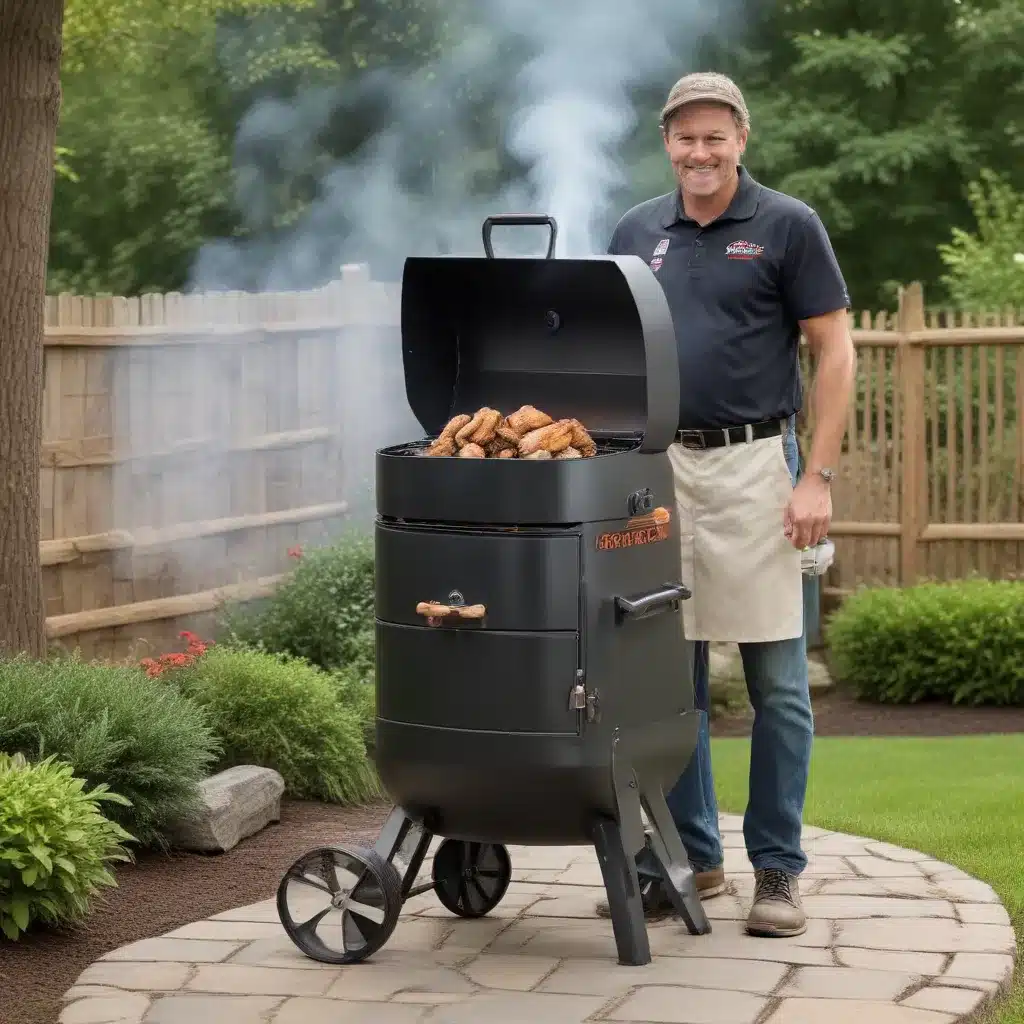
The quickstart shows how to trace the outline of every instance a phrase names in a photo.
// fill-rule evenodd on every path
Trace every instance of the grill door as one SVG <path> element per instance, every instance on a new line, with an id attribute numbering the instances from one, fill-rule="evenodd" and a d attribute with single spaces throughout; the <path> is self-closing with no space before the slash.
<path id="1" fill-rule="evenodd" d="M 575 633 L 496 632 L 489 630 L 399 625 L 377 622 L 378 717 L 389 721 L 455 730 L 477 730 L 511 733 L 577 734 L 579 713 L 568 706 L 578 663 L 578 639 Z"/>

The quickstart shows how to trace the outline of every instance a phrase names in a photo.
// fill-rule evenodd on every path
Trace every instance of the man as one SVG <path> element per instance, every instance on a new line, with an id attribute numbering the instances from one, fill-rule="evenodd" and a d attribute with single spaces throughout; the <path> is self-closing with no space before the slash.
<path id="1" fill-rule="evenodd" d="M 750 701 L 754 709 L 748 803 L 743 825 L 747 854 L 755 870 L 755 889 L 746 927 L 755 936 L 795 936 L 807 929 L 797 880 L 807 865 L 800 838 L 813 731 L 802 606 L 801 550 L 825 536 L 832 515 L 830 485 L 841 451 L 856 362 L 846 319 L 850 297 L 825 229 L 815 212 L 801 201 L 758 184 L 741 163 L 751 124 L 740 88 L 722 74 L 687 75 L 674 85 L 661 114 L 662 139 L 679 187 L 628 211 L 615 228 L 608 253 L 643 256 L 661 281 L 674 318 L 680 362 L 680 432 L 669 453 L 674 472 L 684 576 L 694 595 L 683 606 L 684 629 L 697 642 L 697 705 L 707 711 L 707 641 L 733 641 L 739 644 Z M 702 899 L 726 889 L 712 774 L 707 716 L 703 714 L 697 753 L 667 799 L 694 868 Z M 811 400 L 815 423 L 813 443 L 800 473 L 794 419 L 803 402 L 797 349 L 802 332 L 817 364 Z M 672 912 L 645 850 L 639 861 L 648 915 Z"/>

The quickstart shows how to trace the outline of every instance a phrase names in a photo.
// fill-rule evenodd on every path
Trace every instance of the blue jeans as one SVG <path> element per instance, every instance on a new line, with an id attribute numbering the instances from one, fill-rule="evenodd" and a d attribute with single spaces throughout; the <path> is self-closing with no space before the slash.
<path id="1" fill-rule="evenodd" d="M 748 856 L 755 870 L 774 868 L 799 876 L 808 863 L 799 843 L 813 737 L 813 722 L 809 691 L 805 625 L 804 636 L 773 642 L 739 644 L 750 703 L 754 711 L 750 753 L 748 802 L 744 818 L 744 836 Z M 709 644 L 705 641 L 695 643 L 694 664 L 695 703 L 701 714 L 697 749 L 686 770 L 665 798 L 695 872 L 720 866 L 724 859 L 718 824 L 718 811 L 712 771 L 709 724 Z M 800 460 L 792 422 L 783 444 L 794 483 L 799 478 Z M 652 875 L 645 849 L 638 862 L 644 876 Z"/>

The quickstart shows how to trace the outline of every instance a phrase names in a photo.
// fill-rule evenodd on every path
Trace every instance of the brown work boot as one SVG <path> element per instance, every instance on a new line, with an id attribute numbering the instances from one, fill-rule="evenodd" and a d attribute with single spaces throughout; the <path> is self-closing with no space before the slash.
<path id="1" fill-rule="evenodd" d="M 802 907 L 798 878 L 783 871 L 775 869 L 755 870 L 755 888 L 752 906 L 746 922 L 746 929 L 749 934 L 760 937 L 791 937 L 799 935 L 806 931 L 806 916 Z"/>
<path id="2" fill-rule="evenodd" d="M 675 914 L 675 909 L 660 880 L 641 879 L 641 896 L 645 919 L 651 921 L 660 920 Z M 702 901 L 721 894 L 726 888 L 724 868 L 720 866 L 706 871 L 696 873 L 695 878 L 699 896 Z M 610 918 L 610 911 L 607 899 L 600 899 L 595 906 L 598 917 Z"/>

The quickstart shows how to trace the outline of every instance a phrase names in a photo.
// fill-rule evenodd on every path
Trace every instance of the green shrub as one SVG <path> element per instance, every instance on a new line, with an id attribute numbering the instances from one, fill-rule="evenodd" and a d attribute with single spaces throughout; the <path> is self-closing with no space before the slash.
<path id="1" fill-rule="evenodd" d="M 84 780 L 74 777 L 72 766 L 50 757 L 33 765 L 20 756 L 0 755 L 0 931 L 13 941 L 38 921 L 47 925 L 73 924 L 88 915 L 92 898 L 99 890 L 116 884 L 109 867 L 110 862 L 130 859 L 121 844 L 133 838 L 101 812 L 101 803 L 124 805 L 128 802 L 99 785 L 86 792 Z"/>
<path id="2" fill-rule="evenodd" d="M 240 764 L 255 764 L 275 769 L 282 775 L 290 796 L 344 803 L 361 803 L 381 795 L 378 780 L 367 759 L 358 712 L 341 701 L 335 679 L 304 661 L 287 655 L 217 645 L 188 667 L 170 670 L 164 678 L 204 708 L 223 743 L 222 768 Z"/>
<path id="3" fill-rule="evenodd" d="M 849 596 L 831 618 L 826 631 L 833 667 L 839 678 L 853 686 L 861 697 L 880 702 L 904 704 L 933 699 L 956 704 L 1024 705 L 1024 582 L 975 579 L 950 583 L 930 583 L 904 589 L 866 589 Z"/>
<path id="4" fill-rule="evenodd" d="M 218 754 L 218 743 L 200 708 L 136 668 L 86 663 L 76 656 L 37 661 L 21 656 L 0 662 L 0 752 L 22 753 L 30 760 L 41 760 L 51 754 L 72 765 L 76 775 L 93 788 L 102 784 L 128 800 L 131 806 L 113 805 L 108 814 L 145 846 L 164 846 L 163 832 L 176 820 L 194 810 L 198 784 L 208 773 Z"/>
<path id="5" fill-rule="evenodd" d="M 330 674 L 335 684 L 338 698 L 343 705 L 351 708 L 356 714 L 361 725 L 363 739 L 367 752 L 372 755 L 375 749 L 376 733 L 375 729 L 376 717 L 376 702 L 375 681 L 372 676 L 368 678 L 360 671 L 352 669 L 340 669 Z"/>
<path id="6" fill-rule="evenodd" d="M 291 577 L 280 585 L 271 597 L 248 605 L 234 606 L 225 613 L 222 640 L 238 642 L 257 649 L 302 658 L 327 671 L 342 668 L 354 668 L 365 676 L 372 675 L 374 660 L 374 549 L 372 537 L 353 533 L 331 545 L 302 554 Z"/>

